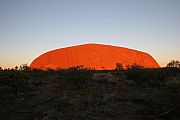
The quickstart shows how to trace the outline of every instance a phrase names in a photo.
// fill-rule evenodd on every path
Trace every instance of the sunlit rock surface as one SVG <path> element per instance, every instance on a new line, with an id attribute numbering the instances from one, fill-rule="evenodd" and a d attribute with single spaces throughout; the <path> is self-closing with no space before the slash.
<path id="1" fill-rule="evenodd" d="M 65 69 L 71 67 L 82 65 L 83 65 L 84 68 L 94 68 L 98 70 L 112 70 L 116 68 L 116 63 L 121 63 L 125 69 L 127 65 L 137 64 L 143 66 L 147 68 L 155 68 L 159 67 L 158 63 L 156 62 L 154 58 L 147 53 L 135 50 L 122 47 L 98 44 L 84 44 L 82 45 L 74 46 L 70 47 L 62 48 L 50 51 L 45 53 L 41 55 L 37 58 L 31 63 L 30 68 L 37 69 L 43 69 L 41 70 L 50 69 Z"/>

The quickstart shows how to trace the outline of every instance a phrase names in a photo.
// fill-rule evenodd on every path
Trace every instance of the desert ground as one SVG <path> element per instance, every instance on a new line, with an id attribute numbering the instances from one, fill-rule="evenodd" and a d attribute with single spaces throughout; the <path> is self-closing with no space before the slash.
<path id="1" fill-rule="evenodd" d="M 63 70 L 39 70 L 21 69 L 23 70 L 8 69 L 0 71 L 0 119 L 3 120 L 88 120 L 86 119 L 93 120 L 180 120 L 180 113 L 180 69 L 176 68 L 167 68 L 147 69 L 138 66 L 134 66 L 124 70 L 92 70 L 76 67 Z"/>

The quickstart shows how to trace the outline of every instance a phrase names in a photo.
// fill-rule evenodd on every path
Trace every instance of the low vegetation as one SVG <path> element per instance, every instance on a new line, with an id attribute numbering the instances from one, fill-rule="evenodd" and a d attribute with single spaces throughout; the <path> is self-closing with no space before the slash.
<path id="1" fill-rule="evenodd" d="M 121 64 L 117 64 L 116 70 L 104 70 L 100 71 L 82 68 L 84 66 L 79 66 L 67 69 L 53 70 L 41 71 L 43 70 L 31 70 L 26 66 L 17 67 L 14 69 L 0 69 L 0 120 L 60 120 L 91 119 L 100 120 L 104 119 L 111 120 L 163 120 L 180 120 L 180 69 L 176 66 L 168 66 L 164 68 L 152 69 L 143 68 L 142 66 L 134 65 L 130 66 L 126 69 L 123 68 Z"/>

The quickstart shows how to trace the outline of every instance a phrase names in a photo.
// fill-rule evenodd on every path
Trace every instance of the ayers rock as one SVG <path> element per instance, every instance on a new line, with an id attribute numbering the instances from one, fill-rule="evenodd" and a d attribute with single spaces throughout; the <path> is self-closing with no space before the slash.
<path id="1" fill-rule="evenodd" d="M 85 44 L 81 45 L 75 46 L 70 47 L 62 48 L 50 51 L 45 53 L 41 55 L 37 58 L 31 63 L 30 68 L 35 69 L 43 69 L 41 70 L 50 69 L 65 69 L 71 67 L 82 65 L 83 65 L 84 68 L 94 68 L 98 70 L 112 70 L 116 68 L 116 63 L 120 63 L 122 64 L 124 68 L 129 65 L 136 64 L 143 66 L 147 68 L 158 68 L 159 66 L 155 59 L 147 53 L 135 50 L 122 47 L 98 44 Z"/>

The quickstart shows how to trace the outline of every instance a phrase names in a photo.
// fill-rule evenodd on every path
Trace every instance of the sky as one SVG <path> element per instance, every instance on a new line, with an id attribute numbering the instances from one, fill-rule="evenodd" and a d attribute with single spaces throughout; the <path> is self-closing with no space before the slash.
<path id="1" fill-rule="evenodd" d="M 13 68 L 22 64 L 26 64 L 30 65 L 32 61 L 40 55 L 51 50 L 60 48 L 88 43 L 94 43 L 111 45 L 125 47 L 134 49 L 146 52 L 152 55 L 161 66 L 166 66 L 167 63 L 172 60 L 180 60 L 180 0 L 0 0 L 0 67 L 5 68 Z"/>

